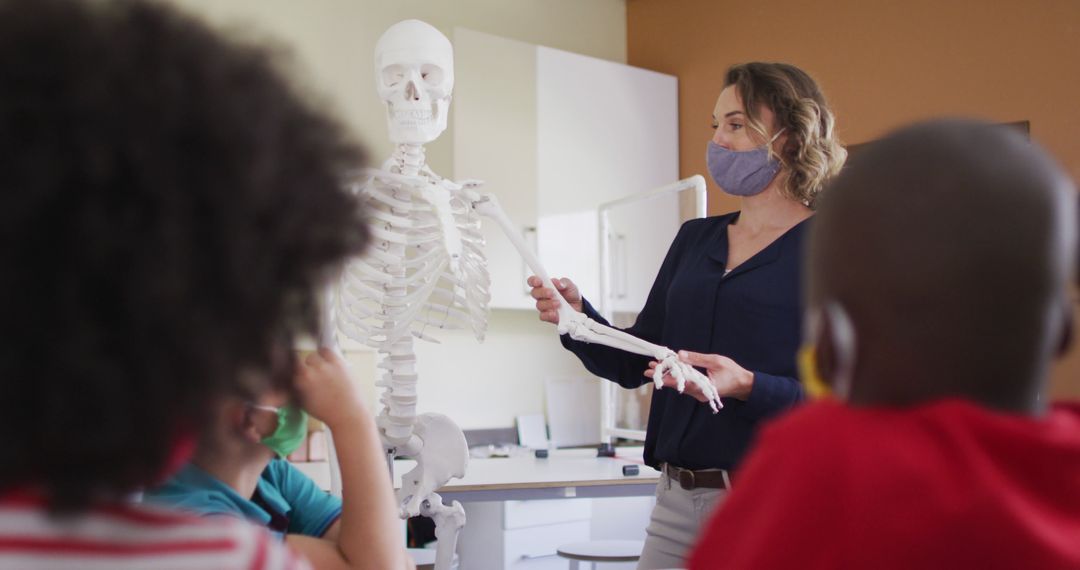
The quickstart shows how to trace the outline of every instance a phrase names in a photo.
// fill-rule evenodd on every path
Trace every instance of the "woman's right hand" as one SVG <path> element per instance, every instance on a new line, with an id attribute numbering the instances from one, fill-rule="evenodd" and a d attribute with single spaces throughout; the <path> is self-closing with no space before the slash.
<path id="1" fill-rule="evenodd" d="M 545 287 L 541 279 L 534 275 L 527 278 L 527 284 L 532 288 L 530 294 L 536 301 L 536 307 L 539 313 L 540 320 L 555 324 L 559 322 L 558 308 L 561 301 L 559 295 L 574 311 L 583 312 L 583 300 L 577 286 L 569 278 L 552 279 L 553 288 Z"/>

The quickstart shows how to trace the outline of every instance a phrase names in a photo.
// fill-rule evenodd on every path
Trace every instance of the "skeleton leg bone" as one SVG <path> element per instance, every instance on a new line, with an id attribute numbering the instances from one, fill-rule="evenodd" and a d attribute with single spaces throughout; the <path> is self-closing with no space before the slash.
<path id="1" fill-rule="evenodd" d="M 460 531 L 466 522 L 465 512 L 460 502 L 454 500 L 450 506 L 443 505 L 441 495 L 432 492 L 422 503 L 420 513 L 433 519 L 435 523 L 435 532 L 437 540 L 436 559 L 435 568 L 451 568 L 457 540 Z"/>
<path id="2" fill-rule="evenodd" d="M 679 360 L 676 353 L 668 348 L 653 344 L 613 328 L 602 325 L 573 310 L 565 303 L 560 303 L 558 310 L 559 316 L 558 333 L 570 334 L 571 338 L 584 342 L 600 344 L 633 353 L 649 356 L 659 361 L 654 378 L 656 389 L 661 388 L 664 374 L 669 373 L 676 379 L 678 391 L 682 392 L 687 382 L 694 384 L 705 394 L 714 413 L 722 406 L 718 393 L 710 380 L 691 366 Z M 535 254 L 514 230 L 512 224 L 493 195 L 480 194 L 481 198 L 472 204 L 476 211 L 496 222 L 514 245 L 534 273 L 546 284 L 551 283 L 551 279 Z"/>
<path id="3" fill-rule="evenodd" d="M 443 504 L 441 496 L 435 492 L 453 478 L 463 477 L 468 463 L 468 447 L 462 431 L 450 418 L 441 414 L 427 413 L 416 417 L 415 433 L 424 443 L 416 459 L 418 465 L 402 477 L 402 486 L 398 494 L 402 518 L 421 514 L 434 518 L 438 542 L 435 568 L 442 570 L 451 568 L 458 535 L 465 522 L 465 512 L 460 503 L 455 501 L 449 506 Z"/>

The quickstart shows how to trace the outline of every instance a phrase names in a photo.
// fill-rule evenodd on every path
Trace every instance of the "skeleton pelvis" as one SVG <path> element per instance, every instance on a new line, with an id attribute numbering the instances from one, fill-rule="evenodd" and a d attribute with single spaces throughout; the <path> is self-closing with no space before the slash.
<path id="1" fill-rule="evenodd" d="M 416 516 L 423 500 L 447 483 L 450 479 L 464 477 L 469 457 L 467 444 L 461 429 L 447 416 L 435 413 L 424 413 L 416 418 L 414 432 L 423 442 L 422 448 L 415 457 L 417 464 L 415 468 L 403 475 L 401 488 L 398 494 L 403 516 Z"/>

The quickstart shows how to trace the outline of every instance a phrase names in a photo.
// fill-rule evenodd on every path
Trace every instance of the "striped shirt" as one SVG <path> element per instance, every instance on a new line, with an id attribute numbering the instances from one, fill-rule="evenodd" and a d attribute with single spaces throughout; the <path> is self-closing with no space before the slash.
<path id="1" fill-rule="evenodd" d="M 61 517 L 49 515 L 42 499 L 24 495 L 11 495 L 0 498 L 0 568 L 67 570 L 122 570 L 150 568 L 164 570 L 214 569 L 227 570 L 305 570 L 310 568 L 306 562 L 263 529 L 230 517 L 198 518 L 143 506 L 127 505 L 98 506 L 76 515 Z"/>

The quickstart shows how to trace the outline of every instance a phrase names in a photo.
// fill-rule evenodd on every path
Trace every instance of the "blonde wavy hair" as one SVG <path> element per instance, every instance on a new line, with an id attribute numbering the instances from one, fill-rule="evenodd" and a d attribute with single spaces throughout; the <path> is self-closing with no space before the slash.
<path id="1" fill-rule="evenodd" d="M 767 126 L 762 124 L 758 111 L 762 104 L 774 112 L 777 130 L 784 129 L 788 140 L 777 157 L 783 165 L 787 174 L 782 190 L 788 197 L 812 207 L 825 182 L 838 173 L 846 160 L 847 152 L 836 137 L 834 116 L 819 86 L 807 73 L 791 64 L 752 62 L 732 66 L 725 74 L 724 87 L 735 86 L 744 108 L 748 126 L 765 140 L 770 139 Z M 770 146 L 770 154 L 775 154 Z"/>

